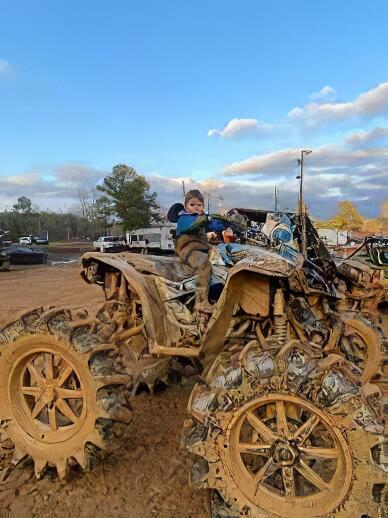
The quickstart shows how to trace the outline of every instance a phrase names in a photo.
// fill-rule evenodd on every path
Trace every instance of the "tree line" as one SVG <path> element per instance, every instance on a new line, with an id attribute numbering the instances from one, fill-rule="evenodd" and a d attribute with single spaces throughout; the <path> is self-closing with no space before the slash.
<path id="1" fill-rule="evenodd" d="M 0 229 L 9 231 L 9 238 L 15 241 L 22 235 L 31 235 L 40 236 L 48 234 L 50 241 L 59 241 L 73 239 L 93 239 L 106 233 L 109 228 L 116 224 L 121 224 L 124 231 L 148 226 L 154 222 L 158 222 L 162 220 L 159 210 L 156 193 L 150 191 L 150 186 L 145 177 L 137 173 L 135 169 L 124 164 L 113 166 L 112 173 L 105 177 L 101 185 L 97 185 L 96 192 L 90 193 L 78 189 L 78 202 L 67 212 L 43 211 L 33 206 L 31 200 L 25 196 L 21 196 L 13 206 L 12 210 L 0 212 Z"/>
<path id="2" fill-rule="evenodd" d="M 30 235 L 39 236 L 46 236 L 47 231 L 50 241 L 60 241 L 78 238 L 82 239 L 89 238 L 93 238 L 104 231 L 105 225 L 103 221 L 98 219 L 91 220 L 78 214 L 74 211 L 62 212 L 46 211 L 42 211 L 36 208 L 20 208 L 20 204 L 24 204 L 29 207 L 32 201 L 24 196 L 19 198 L 17 203 L 12 210 L 0 213 L 0 228 L 9 232 L 8 236 L 12 241 L 17 241 L 20 236 L 26 236 Z"/>

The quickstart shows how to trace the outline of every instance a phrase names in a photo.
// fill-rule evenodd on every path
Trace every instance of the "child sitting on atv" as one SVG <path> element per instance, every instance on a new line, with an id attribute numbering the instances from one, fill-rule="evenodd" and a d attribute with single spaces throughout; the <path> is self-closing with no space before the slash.
<path id="1" fill-rule="evenodd" d="M 220 232 L 225 228 L 221 221 L 214 219 L 209 221 L 204 212 L 204 198 L 202 194 L 199 190 L 191 190 L 186 193 L 184 201 L 184 208 L 178 212 L 177 219 L 176 238 L 175 249 L 177 254 L 183 262 L 191 267 L 197 274 L 197 286 L 196 293 L 195 310 L 206 313 L 212 313 L 212 307 L 208 300 L 209 284 L 211 273 L 211 264 L 209 260 L 209 250 L 212 248 L 208 241 L 207 235 L 207 231 Z"/>

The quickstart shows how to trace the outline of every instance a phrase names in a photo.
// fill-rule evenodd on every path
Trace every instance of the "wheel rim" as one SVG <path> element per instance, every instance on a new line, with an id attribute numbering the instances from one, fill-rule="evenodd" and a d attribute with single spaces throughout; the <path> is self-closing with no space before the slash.
<path id="1" fill-rule="evenodd" d="M 339 505 L 349 490 L 352 478 L 352 461 L 346 441 L 341 432 L 329 418 L 316 406 L 295 396 L 280 394 L 273 394 L 248 403 L 236 413 L 228 428 L 223 449 L 223 455 L 235 483 L 251 503 L 269 512 L 274 512 L 283 516 L 290 516 L 293 511 L 304 509 L 303 516 L 313 516 L 329 512 Z"/>
<path id="2" fill-rule="evenodd" d="M 45 342 L 39 352 L 24 354 L 16 363 L 11 373 L 9 385 L 9 394 L 14 416 L 26 433 L 33 437 L 41 442 L 50 443 L 61 442 L 71 437 L 78 432 L 83 425 L 87 409 L 87 397 L 85 386 L 80 367 L 74 359 L 64 351 L 59 351 L 48 347 Z"/>

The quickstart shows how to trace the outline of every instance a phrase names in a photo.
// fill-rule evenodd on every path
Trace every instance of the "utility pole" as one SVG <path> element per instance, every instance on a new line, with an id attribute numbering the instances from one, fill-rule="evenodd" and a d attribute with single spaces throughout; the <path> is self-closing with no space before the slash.
<path id="1" fill-rule="evenodd" d="M 274 188 L 274 195 L 275 207 L 274 211 L 276 215 L 277 212 L 278 206 L 278 189 L 276 185 Z"/>
<path id="2" fill-rule="evenodd" d="M 303 191 L 304 169 L 304 157 L 310 155 L 312 152 L 312 150 L 305 149 L 301 151 L 301 157 L 298 161 L 300 166 L 300 175 L 296 177 L 299 181 L 299 194 L 298 207 L 300 228 L 301 232 L 301 236 L 302 252 L 305 257 L 307 256 L 307 247 L 306 224 L 306 208 L 303 197 Z"/>
<path id="3" fill-rule="evenodd" d="M 186 193 L 184 180 L 182 180 L 182 184 L 183 198 L 185 198 Z"/>

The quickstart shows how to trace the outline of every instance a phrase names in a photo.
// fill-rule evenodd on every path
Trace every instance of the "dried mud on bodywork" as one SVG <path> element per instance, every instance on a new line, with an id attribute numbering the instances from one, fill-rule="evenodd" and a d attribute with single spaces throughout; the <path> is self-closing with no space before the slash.
<path id="1" fill-rule="evenodd" d="M 2 330 L 0 366 L 2 438 L 13 447 L 13 462 L 27 455 L 34 459 L 36 475 L 41 476 L 46 468 L 55 465 L 62 478 L 74 463 L 87 468 L 98 453 L 112 438 L 131 432 L 127 426 L 131 419 L 130 401 L 142 385 L 152 392 L 156 383 L 168 383 L 172 371 L 182 376 L 204 370 L 187 403 L 190 416 L 184 425 L 183 442 L 192 455 L 191 483 L 196 487 L 212 490 L 211 511 L 213 518 L 290 516 L 297 511 L 302 518 L 318 516 L 381 517 L 386 513 L 388 464 L 386 410 L 388 391 L 387 342 L 380 327 L 377 305 L 384 292 L 372 268 L 352 262 L 336 265 L 307 219 L 307 257 L 303 257 L 297 217 L 290 215 L 285 218 L 262 211 L 239 211 L 248 245 L 221 245 L 212 250 L 213 282 L 210 293 L 215 305 L 211 317 L 194 312 L 195 276 L 175 258 L 117 254 L 88 253 L 83 256 L 83 279 L 103 287 L 106 301 L 93 315 L 80 309 L 34 310 Z M 290 235 L 288 242 L 278 237 Z"/>

